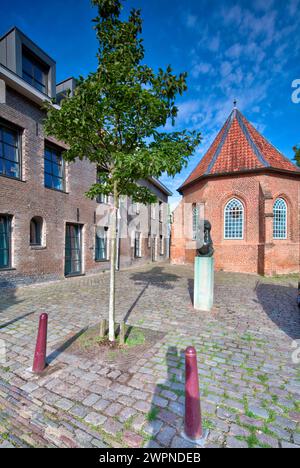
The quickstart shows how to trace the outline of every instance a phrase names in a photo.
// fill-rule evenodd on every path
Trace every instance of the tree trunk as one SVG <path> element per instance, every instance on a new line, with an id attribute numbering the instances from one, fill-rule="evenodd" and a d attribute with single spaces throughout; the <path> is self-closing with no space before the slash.
<path id="1" fill-rule="evenodd" d="M 110 264 L 110 283 L 109 306 L 109 341 L 114 342 L 115 340 L 115 280 L 116 264 L 117 230 L 118 211 L 119 205 L 119 199 L 115 184 L 114 191 L 114 205 L 112 217 L 111 230 L 111 241 Z"/>

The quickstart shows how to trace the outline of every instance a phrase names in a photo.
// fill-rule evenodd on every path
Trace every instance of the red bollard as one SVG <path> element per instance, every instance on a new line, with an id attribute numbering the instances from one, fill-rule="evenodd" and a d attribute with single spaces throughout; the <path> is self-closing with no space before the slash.
<path id="1" fill-rule="evenodd" d="M 38 334 L 37 338 L 35 351 L 32 371 L 35 373 L 41 373 L 45 369 L 46 365 L 46 358 L 47 336 L 47 331 L 48 315 L 45 313 L 40 316 Z"/>
<path id="2" fill-rule="evenodd" d="M 184 437 L 190 441 L 194 441 L 201 445 L 204 443 L 207 436 L 207 431 L 203 431 L 202 424 L 200 401 L 199 382 L 197 364 L 197 355 L 194 347 L 188 347 L 185 352 L 186 383 L 185 386 L 185 420 Z"/>

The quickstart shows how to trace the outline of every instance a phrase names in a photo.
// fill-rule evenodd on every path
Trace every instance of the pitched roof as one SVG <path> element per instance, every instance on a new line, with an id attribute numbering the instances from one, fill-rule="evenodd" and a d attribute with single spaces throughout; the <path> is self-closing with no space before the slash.
<path id="1" fill-rule="evenodd" d="M 296 172 L 300 173 L 300 169 L 296 166 L 265 139 L 235 107 L 227 120 L 203 158 L 184 183 L 179 189 L 180 191 L 192 182 L 200 178 L 212 175 L 219 175 L 236 173 L 261 169 L 273 169 Z"/>

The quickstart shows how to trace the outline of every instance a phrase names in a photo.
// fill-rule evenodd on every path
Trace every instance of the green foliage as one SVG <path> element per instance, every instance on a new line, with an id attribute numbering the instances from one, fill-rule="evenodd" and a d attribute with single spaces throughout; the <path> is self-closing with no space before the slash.
<path id="1" fill-rule="evenodd" d="M 295 153 L 295 159 L 298 166 L 300 166 L 300 146 L 295 146 L 293 149 Z"/>
<path id="2" fill-rule="evenodd" d="M 154 421 L 156 420 L 158 415 L 160 411 L 158 407 L 153 407 L 148 413 L 146 417 L 147 421 L 149 422 Z"/>
<path id="3" fill-rule="evenodd" d="M 128 347 L 132 347 L 141 345 L 145 343 L 145 336 L 142 330 L 141 330 L 137 328 L 132 328 L 129 333 L 129 335 L 127 339 L 126 338 L 125 343 Z"/>
<path id="4" fill-rule="evenodd" d="M 157 73 L 143 63 L 144 55 L 143 40 L 139 37 L 143 27 L 140 10 L 132 10 L 127 21 L 121 20 L 120 15 L 122 7 L 121 1 L 109 0 L 93 0 L 92 4 L 97 7 L 98 15 L 94 20 L 97 37 L 99 41 L 98 60 L 98 68 L 86 78 L 79 77 L 73 97 L 69 96 L 61 102 L 61 108 L 46 103 L 47 113 L 45 132 L 66 143 L 69 149 L 64 152 L 64 158 L 68 161 L 86 158 L 97 165 L 102 172 L 101 182 L 92 186 L 87 194 L 91 199 L 101 194 L 129 195 L 135 202 L 150 203 L 155 201 L 153 194 L 145 187 L 138 185 L 139 180 L 151 177 L 160 177 L 164 172 L 173 177 L 183 168 L 201 140 L 201 134 L 195 131 L 169 132 L 164 128 L 169 121 L 174 125 L 178 110 L 175 104 L 176 97 L 187 91 L 186 72 L 176 76 L 169 65 L 166 70 L 159 69 Z"/>

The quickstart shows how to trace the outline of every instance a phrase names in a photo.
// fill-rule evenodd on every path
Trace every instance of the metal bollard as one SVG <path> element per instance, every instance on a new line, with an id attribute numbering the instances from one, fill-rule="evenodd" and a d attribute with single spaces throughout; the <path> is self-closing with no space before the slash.
<path id="1" fill-rule="evenodd" d="M 48 315 L 45 313 L 40 316 L 38 333 L 34 357 L 32 372 L 37 373 L 41 373 L 45 369 L 46 365 L 46 359 L 47 337 L 47 333 Z"/>

